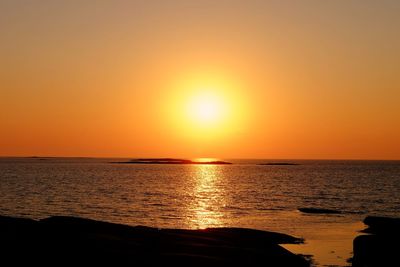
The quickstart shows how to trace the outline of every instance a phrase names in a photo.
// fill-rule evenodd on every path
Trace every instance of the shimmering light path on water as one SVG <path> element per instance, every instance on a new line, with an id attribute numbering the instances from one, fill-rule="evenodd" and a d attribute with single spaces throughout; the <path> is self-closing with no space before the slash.
<path id="1" fill-rule="evenodd" d="M 225 226 L 244 227 L 282 232 L 306 238 L 306 246 L 291 249 L 304 253 L 316 255 L 316 260 L 321 264 L 345 264 L 345 260 L 350 257 L 352 237 L 364 226 L 359 222 L 368 214 L 391 216 L 400 216 L 400 163 L 392 161 L 294 161 L 301 165 L 285 166 L 261 166 L 255 164 L 266 161 L 234 161 L 234 165 L 136 165 L 110 164 L 117 159 L 74 159 L 2 158 L 0 162 L 0 214 L 4 215 L 40 218 L 56 215 L 78 216 L 132 225 L 143 225 L 174 228 L 200 228 Z M 338 215 L 328 215 L 302 214 L 296 210 L 300 207 L 315 207 L 339 210 L 344 212 Z"/>

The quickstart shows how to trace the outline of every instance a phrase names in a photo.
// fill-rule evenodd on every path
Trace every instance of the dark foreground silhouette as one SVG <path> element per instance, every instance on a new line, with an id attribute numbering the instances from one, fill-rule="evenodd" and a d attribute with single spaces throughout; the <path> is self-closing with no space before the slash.
<path id="1" fill-rule="evenodd" d="M 195 161 L 184 159 L 164 158 L 145 158 L 141 159 L 135 159 L 128 161 L 117 162 L 113 162 L 111 163 L 128 164 L 191 164 L 210 165 L 221 165 L 232 164 L 232 163 L 224 161 Z"/>
<path id="2" fill-rule="evenodd" d="M 353 259 L 353 267 L 375 267 L 396 266 L 400 266 L 400 248 L 399 244 L 400 236 L 400 218 L 392 218 L 369 216 L 365 218 L 364 223 L 369 227 L 362 232 L 368 233 L 368 235 L 361 235 L 355 238 L 353 244 L 353 250 L 354 254 Z"/>
<path id="3" fill-rule="evenodd" d="M 309 262 L 301 256 L 292 253 L 277 244 L 301 243 L 302 240 L 285 234 L 240 228 L 213 228 L 202 230 L 159 229 L 140 226 L 134 227 L 91 220 L 71 217 L 52 217 L 38 221 L 0 216 L 1 261 L 3 266 L 93 266 L 225 266 L 285 266 L 298 267 L 309 266 Z"/>

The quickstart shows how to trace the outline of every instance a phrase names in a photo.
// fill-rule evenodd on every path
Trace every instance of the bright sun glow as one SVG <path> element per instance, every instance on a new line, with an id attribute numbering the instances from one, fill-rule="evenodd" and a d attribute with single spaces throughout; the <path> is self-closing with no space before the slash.
<path id="1" fill-rule="evenodd" d="M 206 91 L 201 91 L 193 96 L 191 98 L 188 102 L 188 113 L 189 119 L 194 120 L 193 122 L 205 125 L 210 124 L 221 122 L 224 118 L 226 110 L 226 105 L 221 97 L 211 91 L 204 90 Z"/>
<path id="2" fill-rule="evenodd" d="M 241 131 L 246 128 L 245 122 L 248 115 L 246 101 L 240 88 L 240 83 L 225 78 L 213 76 L 207 77 L 203 76 L 184 80 L 174 86 L 165 102 L 166 111 L 170 133 L 183 140 L 195 140 L 199 144 L 204 141 L 208 145 L 215 144 L 220 144 L 238 136 Z"/>

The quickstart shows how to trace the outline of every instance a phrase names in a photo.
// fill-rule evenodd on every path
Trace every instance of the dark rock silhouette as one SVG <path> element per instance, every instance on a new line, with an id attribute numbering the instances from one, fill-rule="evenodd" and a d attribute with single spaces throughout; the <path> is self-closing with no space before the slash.
<path id="1" fill-rule="evenodd" d="M 363 230 L 364 233 L 381 234 L 389 235 L 394 234 L 399 234 L 400 232 L 400 218 L 381 217 L 375 216 L 367 216 L 363 221 L 368 227 L 367 229 Z"/>
<path id="2" fill-rule="evenodd" d="M 240 228 L 214 228 L 201 230 L 162 229 L 140 226 L 134 227 L 85 219 L 70 217 L 52 217 L 38 221 L 0 216 L 0 238 L 2 257 L 1 261 L 6 266 L 67 266 L 95 265 L 106 266 L 287 266 L 298 267 L 309 266 L 309 262 L 301 256 L 292 253 L 277 244 L 286 243 L 299 243 L 303 241 L 285 234 Z"/>
<path id="3" fill-rule="evenodd" d="M 372 267 L 395 266 L 400 266 L 399 248 L 400 232 L 400 218 L 393 218 L 383 217 L 369 216 L 365 218 L 364 223 L 369 227 L 362 232 L 369 233 L 369 235 L 361 235 L 356 237 L 353 242 L 353 251 L 354 255 L 352 261 L 352 266 L 357 267 Z"/>
<path id="4" fill-rule="evenodd" d="M 117 162 L 113 162 L 111 163 L 126 164 L 191 164 L 210 165 L 221 165 L 232 164 L 232 163 L 224 161 L 195 161 L 184 159 L 164 158 L 143 158 L 139 159 L 135 159 L 128 161 Z"/>
<path id="5" fill-rule="evenodd" d="M 330 209 L 316 208 L 298 208 L 299 211 L 304 213 L 321 214 L 339 214 L 343 212 L 335 210 Z"/>

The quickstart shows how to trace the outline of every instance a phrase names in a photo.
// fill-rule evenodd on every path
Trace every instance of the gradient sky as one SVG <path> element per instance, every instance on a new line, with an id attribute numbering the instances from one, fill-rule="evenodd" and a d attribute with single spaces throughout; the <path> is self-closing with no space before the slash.
<path id="1" fill-rule="evenodd" d="M 41 156 L 162 157 L 272 158 L 351 159 L 400 159 L 400 1 L 222 1 L 213 0 L 205 1 L 34 1 L 2 0 L 0 6 L 0 156 Z M 186 111 L 184 101 L 203 88 L 216 92 L 231 109 L 226 117 L 210 128 L 184 117 Z"/>

